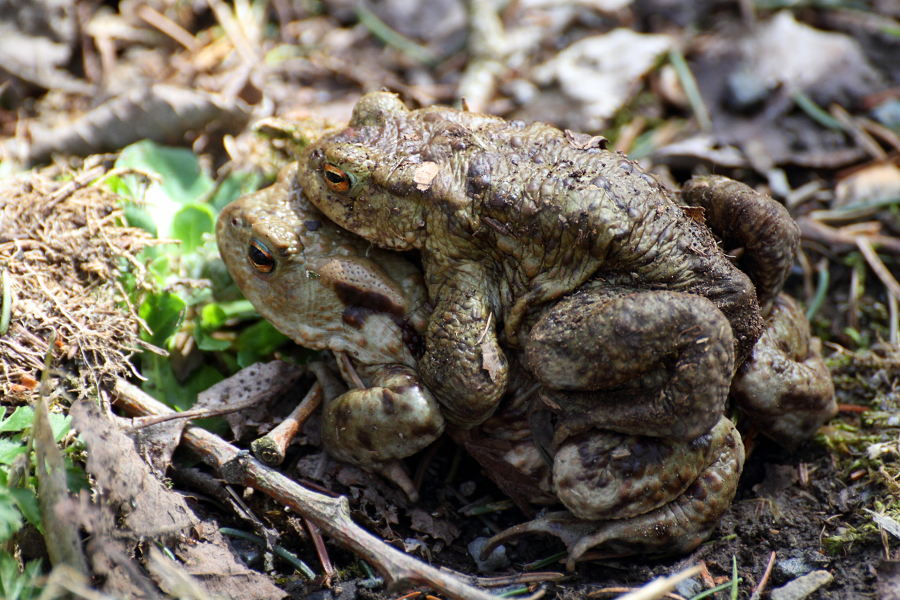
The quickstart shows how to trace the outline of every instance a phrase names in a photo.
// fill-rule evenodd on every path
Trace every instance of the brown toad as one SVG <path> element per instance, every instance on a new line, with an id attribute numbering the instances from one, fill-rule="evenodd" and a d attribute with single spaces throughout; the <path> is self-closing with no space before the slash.
<path id="1" fill-rule="evenodd" d="M 424 286 L 415 268 L 398 255 L 371 250 L 367 243 L 335 227 L 304 201 L 292 181 L 296 168 L 287 168 L 272 187 L 242 198 L 223 210 L 216 230 L 221 254 L 242 290 L 264 316 L 301 345 L 348 352 L 365 380 L 363 386 L 326 401 L 322 442 L 338 458 L 378 470 L 414 494 L 395 461 L 430 443 L 444 425 L 427 391 L 418 386 L 408 367 L 415 364 L 406 342 L 424 327 Z M 528 418 L 529 395 L 535 383 L 524 371 L 516 368 L 517 379 L 500 412 L 478 429 L 455 429 L 454 434 L 488 469 L 490 475 L 528 511 L 528 503 L 550 504 L 560 501 L 573 512 L 552 517 L 570 532 L 574 561 L 586 549 L 599 545 L 616 552 L 671 552 L 689 549 L 705 538 L 732 499 L 743 460 L 743 447 L 732 423 L 723 417 L 710 433 L 689 442 L 626 435 L 594 429 L 560 441 L 549 466 L 532 440 Z M 377 432 L 379 445 L 373 445 L 369 432 Z M 581 537 L 591 542 L 573 546 Z M 517 527 L 509 535 L 526 531 Z"/>
<path id="2" fill-rule="evenodd" d="M 416 493 L 397 460 L 414 454 L 435 440 L 444 430 L 444 419 L 430 392 L 418 383 L 413 352 L 428 309 L 420 271 L 397 255 L 371 248 L 368 243 L 337 228 L 307 203 L 296 187 L 296 164 L 283 169 L 276 184 L 229 204 L 220 214 L 217 225 L 217 242 L 222 257 L 239 287 L 264 318 L 299 344 L 312 349 L 328 349 L 351 356 L 364 385 L 325 402 L 322 431 L 324 445 L 336 458 L 377 471 L 399 484 L 412 498 Z"/>
<path id="3" fill-rule="evenodd" d="M 734 369 L 749 353 L 763 327 L 753 283 L 724 254 L 707 228 L 690 217 L 664 188 L 625 157 L 605 150 L 596 141 L 537 123 L 531 125 L 440 107 L 410 111 L 391 93 L 371 93 L 359 100 L 347 129 L 321 138 L 301 154 L 299 177 L 304 194 L 336 223 L 384 248 L 421 250 L 429 296 L 435 308 L 425 332 L 425 352 L 417 370 L 452 422 L 470 427 L 488 418 L 507 388 L 508 360 L 504 348 L 522 348 L 525 366 L 542 383 L 550 405 L 562 403 L 571 391 L 594 403 L 590 425 L 623 433 L 690 440 L 709 431 L 720 419 Z"/>

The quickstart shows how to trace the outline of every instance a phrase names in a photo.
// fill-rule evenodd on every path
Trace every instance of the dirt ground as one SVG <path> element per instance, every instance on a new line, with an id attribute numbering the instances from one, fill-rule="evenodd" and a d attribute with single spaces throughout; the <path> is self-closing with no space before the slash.
<path id="1" fill-rule="evenodd" d="M 201 452 L 175 449 L 184 421 L 135 426 L 117 380 L 161 382 L 148 372 L 157 339 L 141 330 L 140 319 L 163 326 L 141 301 L 152 287 L 140 251 L 160 241 L 142 230 L 123 226 L 125 212 L 116 195 L 95 181 L 120 173 L 115 153 L 143 139 L 190 149 L 210 179 L 208 201 L 232 174 L 248 168 L 263 178 L 275 175 L 251 126 L 266 117 L 347 119 L 354 101 L 365 91 L 389 88 L 411 105 L 457 104 L 513 119 L 540 120 L 606 137 L 675 190 L 692 174 L 724 173 L 769 193 L 787 207 L 802 229 L 802 250 L 786 288 L 810 310 L 813 333 L 822 338 L 841 413 L 797 451 L 782 450 L 737 416 L 749 453 L 736 498 L 711 538 L 687 557 L 607 559 L 582 563 L 570 574 L 556 555 L 564 546 L 549 537 L 527 537 L 507 547 L 508 560 L 498 572 L 480 573 L 467 544 L 525 519 L 475 462 L 445 438 L 432 453 L 409 460 L 410 472 L 421 470 L 423 497 L 416 505 L 379 479 L 322 457 L 314 416 L 279 470 L 322 491 L 349 496 L 352 518 L 393 546 L 430 563 L 473 576 L 514 575 L 505 592 L 563 598 L 610 597 L 699 564 L 702 571 L 679 584 L 670 597 L 695 598 L 738 575 L 738 585 L 713 594 L 717 598 L 900 598 L 900 346 L 898 342 L 900 208 L 900 5 L 890 0 L 826 2 L 634 0 L 467 2 L 461 0 L 356 2 L 347 0 L 248 2 L 0 0 L 0 269 L 4 276 L 0 317 L 13 306 L 9 329 L 0 333 L 0 397 L 7 416 L 16 408 L 46 402 L 56 414 L 69 415 L 82 438 L 61 434 L 62 455 L 36 415 L 32 430 L 0 426 L 0 463 L 4 475 L 0 509 L 25 514 L 2 550 L 21 569 L 34 557 L 85 572 L 84 588 L 58 568 L 43 585 L 90 598 L 89 587 L 113 597 L 396 599 L 403 592 L 386 589 L 367 565 L 339 543 L 317 548 L 315 530 L 279 499 L 235 485 L 225 489 Z M 273 379 L 286 381 L 261 412 L 239 411 L 215 429 L 242 449 L 310 388 L 303 370 L 293 376 L 255 371 L 246 387 L 267 388 Z M 237 345 L 186 350 L 170 340 L 172 397 L 192 393 L 202 371 L 212 383 L 238 370 Z M 15 454 L 33 442 L 38 461 L 81 472 L 82 485 L 57 481 L 55 508 Z M 295 564 L 231 533 L 235 529 L 250 531 L 294 553 L 316 572 L 311 582 Z M 5 488 L 33 489 L 45 524 L 41 534 Z M 215 287 L 215 275 L 174 273 L 165 291 Z M 200 304 L 188 306 L 172 338 L 202 326 Z M 258 357 L 309 360 L 308 354 L 278 343 Z M 251 325 L 231 319 L 213 337 L 234 342 Z M 118 416 L 109 417 L 87 400 L 98 398 Z M 10 576 L 2 567 L 0 589 L 10 594 Z M 822 587 L 796 588 L 824 576 Z M 122 273 L 142 273 L 136 284 Z"/>

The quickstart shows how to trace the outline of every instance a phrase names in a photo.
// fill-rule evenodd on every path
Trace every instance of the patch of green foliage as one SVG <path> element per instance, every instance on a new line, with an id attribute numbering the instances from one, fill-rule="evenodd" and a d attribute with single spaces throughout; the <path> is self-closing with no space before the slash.
<path id="1" fill-rule="evenodd" d="M 145 341 L 170 353 L 168 357 L 145 350 L 139 358 L 144 390 L 172 407 L 182 410 L 192 406 L 198 393 L 239 368 L 251 364 L 271 353 L 287 339 L 264 321 L 259 321 L 237 333 L 228 329 L 237 322 L 260 318 L 250 304 L 241 298 L 219 257 L 214 238 L 216 220 L 221 209 L 242 194 L 257 189 L 261 178 L 255 173 L 233 173 L 218 182 L 214 181 L 196 156 L 186 149 L 163 147 L 147 140 L 124 148 L 116 162 L 116 167 L 144 173 L 108 178 L 108 186 L 124 199 L 127 222 L 173 243 L 151 246 L 138 257 L 147 266 L 147 275 L 142 282 L 131 273 L 123 283 L 147 328 L 141 335 Z"/>
<path id="2" fill-rule="evenodd" d="M 30 406 L 19 406 L 13 410 L 9 407 L 0 406 L 0 543 L 10 547 L 9 542 L 28 524 L 42 534 L 44 530 L 37 495 L 38 484 L 35 475 L 35 457 L 30 447 L 35 420 L 35 409 Z M 35 598 L 41 591 L 37 583 L 41 570 L 41 561 L 37 560 L 21 565 L 17 558 L 4 549 L 0 551 L 0 598 L 23 599 Z M 87 489 L 87 480 L 83 470 L 72 460 L 84 450 L 81 444 L 69 434 L 72 420 L 66 414 L 50 413 L 50 425 L 54 440 L 62 445 L 69 490 Z"/>
<path id="3" fill-rule="evenodd" d="M 818 437 L 830 450 L 844 481 L 853 488 L 853 498 L 863 494 L 870 499 L 858 505 L 846 524 L 835 530 L 822 540 L 826 550 L 833 554 L 844 554 L 860 543 L 878 543 L 883 528 L 875 519 L 874 512 L 883 520 L 899 522 L 896 531 L 900 531 L 900 444 L 900 406 L 896 392 L 893 375 L 900 366 L 900 353 L 883 347 L 879 350 L 861 350 L 837 354 L 828 359 L 828 366 L 832 370 L 838 401 L 846 405 L 859 407 L 823 428 Z"/>

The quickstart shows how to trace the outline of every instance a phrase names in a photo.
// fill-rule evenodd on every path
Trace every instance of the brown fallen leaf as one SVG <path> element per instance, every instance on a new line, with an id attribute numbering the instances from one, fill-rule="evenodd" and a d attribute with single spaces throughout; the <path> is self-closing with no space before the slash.
<path id="1" fill-rule="evenodd" d="M 193 409 L 218 411 L 232 407 L 245 406 L 238 412 L 229 413 L 225 415 L 234 436 L 239 439 L 256 433 L 262 424 L 272 424 L 274 415 L 269 401 L 291 388 L 307 372 L 304 367 L 277 360 L 266 363 L 258 363 L 249 366 L 200 393 Z"/>
<path id="2" fill-rule="evenodd" d="M 80 523 L 92 533 L 88 553 L 95 570 L 104 573 L 108 590 L 129 591 L 142 580 L 141 569 L 130 559 L 139 545 L 148 540 L 163 541 L 184 564 L 183 569 L 200 581 L 210 595 L 250 600 L 283 598 L 286 594 L 263 574 L 248 568 L 235 556 L 235 552 L 218 531 L 218 525 L 200 520 L 188 505 L 183 495 L 171 490 L 157 478 L 135 449 L 134 442 L 117 427 L 115 422 L 91 401 L 81 401 L 72 406 L 70 414 L 88 449 L 87 469 L 96 483 L 95 488 L 101 500 L 97 505 L 88 504 L 79 511 L 70 511 L 74 515 L 81 514 Z M 158 578 L 158 584 L 166 587 L 167 578 Z"/>
<path id="3" fill-rule="evenodd" d="M 39 506 L 45 530 L 44 535 L 50 560 L 53 565 L 67 565 L 81 573 L 87 573 L 87 568 L 77 527 L 71 520 L 65 518 L 61 507 L 68 497 L 65 463 L 61 452 L 55 443 L 49 420 L 49 416 L 45 398 L 42 394 L 37 403 L 33 430 Z"/>
<path id="4" fill-rule="evenodd" d="M 164 84 L 158 84 L 143 88 L 135 89 L 106 101 L 67 125 L 54 128 L 46 128 L 33 121 L 28 129 L 29 142 L 23 145 L 21 139 L 8 140 L 0 150 L 30 164 L 45 160 L 55 153 L 86 155 L 116 150 L 143 139 L 148 139 L 167 144 L 184 143 L 185 132 L 203 129 L 215 121 L 229 131 L 239 131 L 249 122 L 250 108 L 238 99 L 202 91 Z"/>

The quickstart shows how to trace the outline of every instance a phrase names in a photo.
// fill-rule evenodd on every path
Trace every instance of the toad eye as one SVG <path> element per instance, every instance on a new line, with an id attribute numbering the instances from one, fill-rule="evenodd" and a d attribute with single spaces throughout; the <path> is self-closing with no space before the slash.
<path id="1" fill-rule="evenodd" d="M 343 170 L 332 164 L 326 163 L 323 169 L 325 182 L 328 188 L 335 192 L 343 193 L 349 190 L 352 184 L 351 176 Z"/>
<path id="2" fill-rule="evenodd" d="M 253 238 L 250 242 L 248 249 L 248 258 L 250 262 L 257 271 L 264 273 L 269 273 L 275 268 L 275 260 L 265 245 L 265 244 Z"/>

